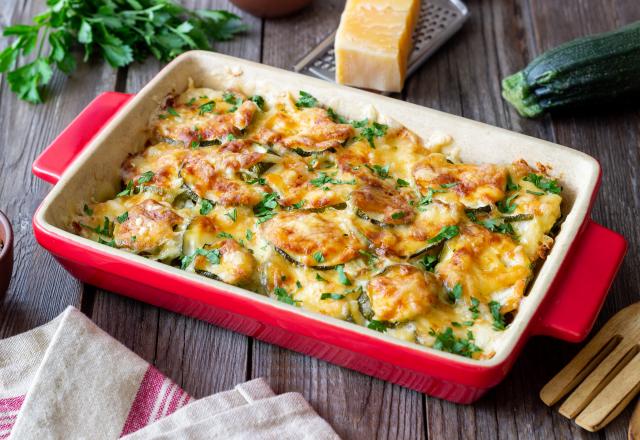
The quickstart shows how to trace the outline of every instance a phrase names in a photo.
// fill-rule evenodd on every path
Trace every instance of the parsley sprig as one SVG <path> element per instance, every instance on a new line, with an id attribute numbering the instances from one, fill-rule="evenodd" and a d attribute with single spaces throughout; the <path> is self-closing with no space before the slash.
<path id="1" fill-rule="evenodd" d="M 536 187 L 540 189 L 549 193 L 556 194 L 561 194 L 562 189 L 559 185 L 557 180 L 550 179 L 540 175 L 532 173 L 530 173 L 522 179 L 524 180 L 533 183 Z"/>
<path id="2" fill-rule="evenodd" d="M 4 28 L 3 35 L 14 39 L 0 54 L 0 72 L 5 73 L 11 89 L 19 98 L 32 103 L 43 103 L 45 94 L 44 88 L 51 81 L 55 67 L 67 75 L 76 69 L 76 61 L 71 49 L 78 44 L 83 47 L 85 63 L 93 56 L 101 57 L 116 69 L 151 56 L 163 61 L 167 61 L 190 49 L 211 49 L 213 41 L 227 41 L 246 29 L 238 16 L 224 10 L 191 10 L 171 0 L 47 0 L 48 9 L 33 18 L 32 24 L 18 24 Z"/>

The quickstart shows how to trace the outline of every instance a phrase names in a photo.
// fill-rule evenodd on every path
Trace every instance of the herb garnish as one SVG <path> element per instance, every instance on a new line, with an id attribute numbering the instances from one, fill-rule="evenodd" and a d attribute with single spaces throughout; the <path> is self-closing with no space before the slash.
<path id="1" fill-rule="evenodd" d="M 214 205 L 210 200 L 203 198 L 200 201 L 201 206 L 199 212 L 202 215 L 206 215 L 211 212 L 212 208 L 213 209 Z"/>
<path id="2" fill-rule="evenodd" d="M 515 193 L 503 200 L 497 202 L 496 205 L 499 211 L 503 213 L 509 214 L 514 212 L 518 204 L 512 203 L 519 195 Z"/>
<path id="3" fill-rule="evenodd" d="M 278 204 L 277 201 L 279 197 L 277 193 L 264 193 L 263 198 L 253 209 L 254 213 L 257 218 L 257 223 L 260 224 L 273 218 L 277 214 L 274 211 Z"/>
<path id="4" fill-rule="evenodd" d="M 253 232 L 249 229 L 247 229 L 246 232 L 245 237 L 247 241 L 251 241 L 253 237 Z"/>
<path id="5" fill-rule="evenodd" d="M 409 186 L 409 182 L 406 181 L 400 178 L 397 178 L 396 183 L 396 188 L 407 187 Z"/>
<path id="6" fill-rule="evenodd" d="M 264 111 L 264 108 L 265 102 L 263 97 L 258 95 L 253 95 L 255 96 L 251 96 L 249 99 L 256 104 L 261 111 Z"/>
<path id="7" fill-rule="evenodd" d="M 208 102 L 199 106 L 199 114 L 202 115 L 213 111 L 215 107 L 215 102 L 213 101 L 208 101 Z"/>
<path id="8" fill-rule="evenodd" d="M 474 344 L 475 339 L 472 332 L 468 330 L 466 339 L 457 337 L 455 336 L 451 327 L 447 327 L 443 332 L 435 332 L 433 329 L 428 333 L 436 338 L 433 348 L 447 352 L 461 355 L 467 357 L 471 357 L 475 353 L 483 350 Z"/>
<path id="9" fill-rule="evenodd" d="M 440 232 L 432 238 L 428 240 L 428 243 L 431 244 L 437 243 L 441 241 L 451 239 L 459 234 L 459 229 L 457 225 L 449 225 L 441 228 Z"/>
<path id="10" fill-rule="evenodd" d="M 561 194 L 562 188 L 558 184 L 557 180 L 547 178 L 537 174 L 529 173 L 523 180 L 533 183 L 536 187 L 540 189 L 549 193 L 557 194 Z"/>
<path id="11" fill-rule="evenodd" d="M 400 211 L 399 212 L 395 212 L 391 215 L 392 219 L 397 220 L 404 218 L 406 214 L 406 212 Z"/>
<path id="12" fill-rule="evenodd" d="M 140 176 L 137 180 L 137 184 L 135 186 L 132 179 L 127 184 L 124 190 L 117 194 L 116 197 L 120 197 L 127 196 L 139 193 L 142 189 L 142 184 L 147 183 L 151 181 L 154 175 L 153 171 L 147 171 Z"/>
<path id="13" fill-rule="evenodd" d="M 368 324 L 367 325 L 368 328 L 379 332 L 386 332 L 387 328 L 390 327 L 390 324 L 384 321 L 374 320 L 370 320 Z"/>
<path id="14" fill-rule="evenodd" d="M 241 105 L 243 101 L 241 97 L 236 97 L 233 93 L 226 91 L 223 94 L 223 101 L 233 106 L 228 109 L 229 114 L 230 113 L 236 111 L 239 105 L 240 106 Z"/>
<path id="15" fill-rule="evenodd" d="M 454 187 L 458 185 L 459 185 L 460 182 L 452 182 L 450 183 L 440 184 L 440 187 L 446 189 Z"/>
<path id="16" fill-rule="evenodd" d="M 509 191 L 517 191 L 520 189 L 520 185 L 514 183 L 510 174 L 508 174 L 507 177 L 506 190 Z"/>
<path id="17" fill-rule="evenodd" d="M 479 224 L 491 231 L 509 235 L 515 235 L 515 231 L 510 223 L 498 220 L 497 219 L 490 218 L 479 222 Z"/>
<path id="18" fill-rule="evenodd" d="M 280 301 L 284 303 L 297 306 L 300 301 L 294 299 L 284 288 L 280 287 L 276 287 L 273 292 L 276 296 L 278 301 Z"/>
<path id="19" fill-rule="evenodd" d="M 315 107 L 319 104 L 318 103 L 317 99 L 310 94 L 306 92 L 301 90 L 300 92 L 299 90 L 299 98 L 296 102 L 295 105 L 300 108 L 310 108 Z"/>
<path id="20" fill-rule="evenodd" d="M 317 263 L 321 263 L 325 261 L 325 258 L 322 252 L 320 251 L 318 251 L 313 254 L 313 258 Z"/>
<path id="21" fill-rule="evenodd" d="M 83 209 L 84 213 L 89 216 L 92 216 L 93 214 L 93 210 L 86 204 L 84 204 Z"/>
<path id="22" fill-rule="evenodd" d="M 378 123 L 374 121 L 371 126 L 366 127 L 361 129 L 360 134 L 361 138 L 366 139 L 371 147 L 371 148 L 375 149 L 375 145 L 374 140 L 376 137 L 380 137 L 385 136 L 387 131 L 388 127 L 387 125 Z"/>
<path id="23" fill-rule="evenodd" d="M 327 112 L 332 121 L 336 123 L 347 124 L 348 122 L 345 118 L 338 114 L 330 107 L 328 109 L 327 107 Z"/>
<path id="24" fill-rule="evenodd" d="M 371 166 L 367 164 L 364 165 L 374 174 L 378 176 L 383 179 L 385 179 L 389 177 L 389 165 L 383 165 L 385 166 L 377 165 L 373 165 Z"/>
<path id="25" fill-rule="evenodd" d="M 426 209 L 426 206 L 432 203 L 434 194 L 439 193 L 444 193 L 447 191 L 443 190 L 439 190 L 431 188 L 428 188 L 427 193 L 424 197 L 423 195 L 418 202 L 418 210 L 423 211 Z"/>
<path id="26" fill-rule="evenodd" d="M 180 117 L 179 113 L 172 107 L 168 107 L 167 110 L 167 112 L 171 115 L 176 117 Z"/>
<path id="27" fill-rule="evenodd" d="M 220 238 L 228 238 L 233 239 L 233 235 L 227 232 L 223 231 L 221 232 L 220 232 L 216 235 Z"/>
<path id="28" fill-rule="evenodd" d="M 237 208 L 233 208 L 230 212 L 223 214 L 226 216 L 233 222 L 236 222 L 237 218 Z"/>
<path id="29" fill-rule="evenodd" d="M 338 279 L 341 284 L 346 286 L 350 286 L 351 282 L 347 276 L 344 271 L 344 267 L 343 265 L 339 265 L 335 267 L 338 274 Z"/>
<path id="30" fill-rule="evenodd" d="M 350 181 L 344 181 L 336 179 L 324 172 L 319 172 L 318 177 L 310 180 L 311 184 L 317 187 L 321 187 L 327 184 L 347 184 L 351 185 L 356 183 L 354 179 Z"/>
<path id="31" fill-rule="evenodd" d="M 315 278 L 317 281 L 326 282 L 327 282 L 327 280 L 317 273 L 316 272 Z"/>
<path id="32" fill-rule="evenodd" d="M 6 77 L 11 89 L 22 99 L 32 103 L 43 103 L 44 88 L 52 79 L 54 66 L 67 75 L 76 69 L 76 61 L 72 50 L 78 44 L 84 48 L 84 62 L 88 61 L 93 55 L 103 58 L 114 68 L 124 67 L 135 61 L 142 61 L 150 55 L 162 61 L 168 61 L 186 50 L 195 49 L 211 49 L 213 41 L 226 41 L 245 29 L 237 15 L 221 10 L 191 10 L 172 0 L 84 1 L 48 0 L 49 9 L 34 17 L 32 25 L 19 24 L 4 28 L 3 36 L 15 38 L 0 54 L 0 72 L 8 72 Z M 29 59 L 29 55 L 38 47 L 35 58 Z"/>
<path id="33" fill-rule="evenodd" d="M 504 330 L 506 325 L 504 319 L 503 315 L 500 314 L 501 304 L 495 301 L 491 301 L 488 305 L 493 318 L 493 328 L 500 331 Z"/>
<path id="34" fill-rule="evenodd" d="M 129 216 L 128 213 L 128 211 L 125 211 L 124 213 L 116 217 L 116 220 L 121 224 L 127 220 Z"/>
<path id="35" fill-rule="evenodd" d="M 370 266 L 375 264 L 377 259 L 378 259 L 377 255 L 374 254 L 368 251 L 364 250 L 360 249 L 362 250 L 359 250 L 360 255 L 361 255 L 367 258 L 367 262 Z"/>
<path id="36" fill-rule="evenodd" d="M 298 202 L 291 205 L 295 209 L 300 209 L 305 205 L 306 201 L 306 200 L 303 199 Z"/>
<path id="37" fill-rule="evenodd" d="M 204 256 L 210 264 L 215 265 L 220 264 L 220 252 L 218 249 L 206 250 L 202 248 L 198 248 L 194 253 L 190 255 L 186 255 L 181 258 L 181 269 L 185 269 L 190 266 L 196 256 Z"/>
<path id="38" fill-rule="evenodd" d="M 427 254 L 418 262 L 425 270 L 429 272 L 433 272 L 438 262 L 438 257 L 435 255 L 431 255 Z"/>
<path id="39" fill-rule="evenodd" d="M 461 284 L 457 283 L 452 290 L 447 290 L 447 295 L 450 303 L 454 304 L 458 301 L 457 300 L 461 298 L 463 290 Z"/>
<path id="40" fill-rule="evenodd" d="M 526 193 L 538 196 L 542 196 L 546 194 L 544 192 L 540 192 L 536 191 L 526 190 Z"/>
<path id="41" fill-rule="evenodd" d="M 336 300 L 340 300 L 345 298 L 346 297 L 344 294 L 330 293 L 322 293 L 320 299 L 323 300 L 331 299 Z"/>
<path id="42" fill-rule="evenodd" d="M 479 316 L 479 311 L 478 307 L 480 303 L 480 302 L 477 298 L 473 297 L 471 297 L 470 302 L 471 300 L 471 305 L 468 310 L 472 313 L 472 317 L 475 321 Z"/>

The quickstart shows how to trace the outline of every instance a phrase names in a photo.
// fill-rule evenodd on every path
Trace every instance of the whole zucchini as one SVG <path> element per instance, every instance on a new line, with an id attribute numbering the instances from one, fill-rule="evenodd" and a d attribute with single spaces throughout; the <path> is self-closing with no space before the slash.
<path id="1" fill-rule="evenodd" d="M 548 110 L 591 102 L 600 102 L 640 92 L 640 21 L 613 31 L 572 40 L 548 51 L 537 57 L 524 69 L 502 80 L 502 96 L 514 106 L 521 116 L 536 117 Z"/>

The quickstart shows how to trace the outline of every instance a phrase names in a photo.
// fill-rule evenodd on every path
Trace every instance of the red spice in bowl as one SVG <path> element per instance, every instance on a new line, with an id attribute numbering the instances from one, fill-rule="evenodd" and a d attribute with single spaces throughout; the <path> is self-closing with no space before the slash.
<path id="1" fill-rule="evenodd" d="M 11 278 L 13 265 L 13 232 L 8 218 L 0 210 L 0 297 L 4 294 L 8 287 Z"/>

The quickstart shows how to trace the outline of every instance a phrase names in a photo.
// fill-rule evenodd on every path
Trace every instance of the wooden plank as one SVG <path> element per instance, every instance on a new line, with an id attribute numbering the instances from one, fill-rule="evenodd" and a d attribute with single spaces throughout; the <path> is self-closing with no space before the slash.
<path id="1" fill-rule="evenodd" d="M 228 389 L 245 380 L 249 338 L 197 320 L 189 318 L 106 292 L 97 290 L 92 316 L 94 321 L 146 360 L 153 363 L 159 370 L 173 379 L 188 392 L 197 397 Z M 260 60 L 261 20 L 241 13 L 224 1 L 209 2 L 205 5 L 196 1 L 183 1 L 183 6 L 198 8 L 227 9 L 239 14 L 250 27 L 250 31 L 230 42 L 216 44 L 215 49 L 223 53 L 240 56 L 247 59 Z M 135 94 L 165 65 L 154 59 L 149 59 L 142 63 L 136 63 L 120 73 L 119 85 L 122 91 Z"/>
<path id="2" fill-rule="evenodd" d="M 277 393 L 293 391 L 301 392 L 317 411 L 345 438 L 359 438 L 416 439 L 424 437 L 422 406 L 422 395 L 388 383 L 265 343 L 254 341 L 251 373 L 252 377 L 265 376 Z M 291 17 L 265 21 L 262 63 L 290 70 L 294 64 L 325 36 L 336 28 L 344 3 L 339 1 L 313 2 L 315 3 L 301 13 Z"/>
<path id="3" fill-rule="evenodd" d="M 640 242 L 640 226 L 634 218 L 640 210 L 640 196 L 638 192 L 640 157 L 640 137 L 637 132 L 640 125 L 640 112 L 632 106 L 617 109 L 608 105 L 599 109 L 553 116 L 552 123 L 558 142 L 586 152 L 600 161 L 603 173 L 602 184 L 594 209 L 593 219 L 623 234 L 629 243 L 629 250 L 596 325 L 595 331 L 618 310 L 640 299 L 640 275 L 637 270 L 640 260 L 639 246 Z M 548 0 L 538 2 L 532 13 L 536 43 L 540 53 L 567 40 L 588 34 L 606 31 L 640 19 L 640 10 L 634 0 L 593 1 L 561 6 Z M 606 438 L 626 438 L 626 430 L 631 411 L 629 407 L 603 431 Z M 566 359 L 554 365 L 553 373 L 557 371 L 577 352 L 577 347 L 568 347 L 564 350 Z"/>
<path id="4" fill-rule="evenodd" d="M 81 284 L 70 276 L 34 239 L 31 226 L 31 219 L 36 208 L 51 186 L 33 177 L 30 170 L 33 160 L 86 105 L 89 101 L 102 91 L 113 89 L 117 72 L 107 66 L 91 63 L 87 65 L 80 63 L 77 71 L 69 78 L 56 72 L 51 85 L 50 95 L 46 104 L 36 106 L 19 101 L 9 89 L 3 75 L 0 93 L 0 184 L 0 209 L 6 212 L 13 224 L 15 235 L 15 262 L 12 284 L 4 302 L 0 297 L 0 337 L 7 337 L 44 323 L 61 313 L 68 304 L 79 306 L 82 289 Z M 43 11 L 45 7 L 45 0 L 31 0 L 23 2 L 0 2 L 0 26 L 4 27 L 9 24 L 29 22 L 34 15 Z M 3 46 L 8 42 L 3 38 Z"/>

